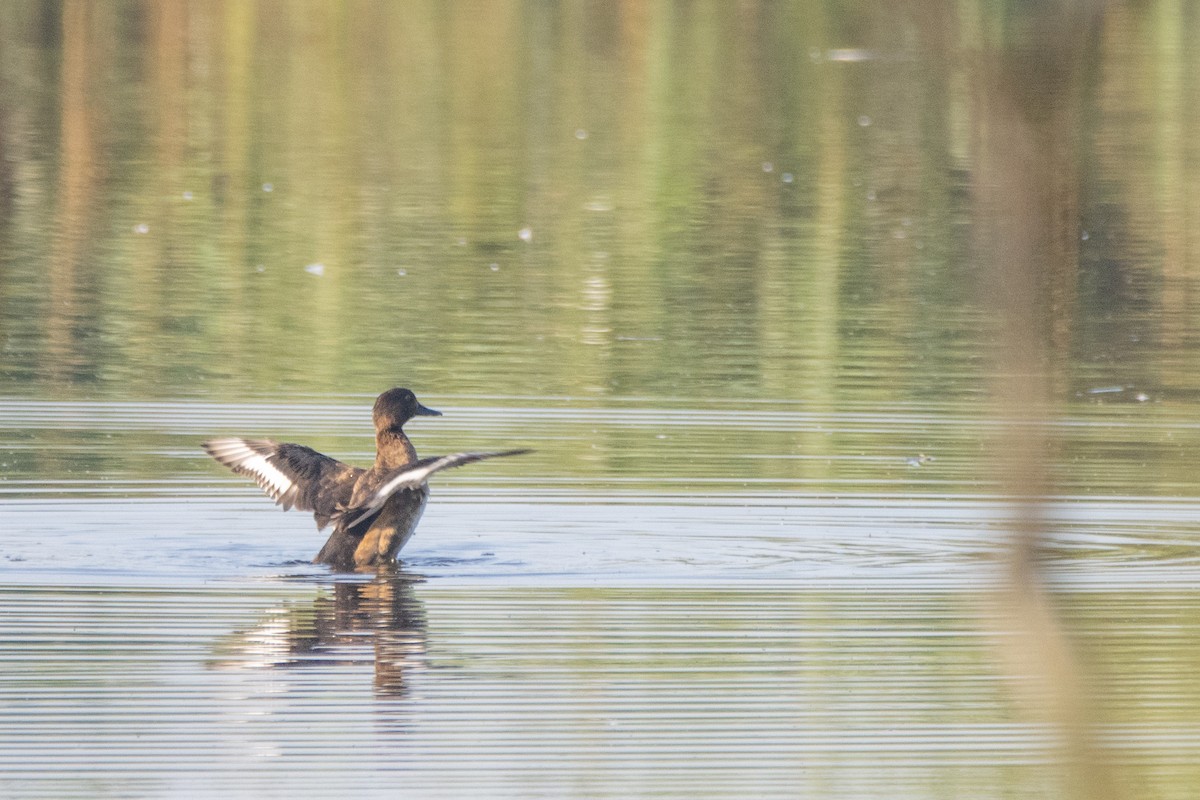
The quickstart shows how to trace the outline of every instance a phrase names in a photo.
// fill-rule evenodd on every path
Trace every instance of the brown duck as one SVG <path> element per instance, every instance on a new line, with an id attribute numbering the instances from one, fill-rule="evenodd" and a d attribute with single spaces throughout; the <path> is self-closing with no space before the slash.
<path id="1" fill-rule="evenodd" d="M 203 447 L 214 459 L 234 472 L 252 477 L 285 511 L 294 508 L 313 512 L 319 530 L 333 523 L 335 529 L 314 560 L 342 570 L 369 568 L 394 561 L 399 551 L 413 535 L 429 496 L 427 480 L 434 472 L 484 459 L 528 453 L 525 449 L 486 453 L 462 453 L 420 459 L 402 428 L 413 416 L 441 416 L 440 412 L 424 407 L 409 389 L 393 388 L 378 396 L 373 409 L 377 455 L 373 466 L 365 470 L 341 462 L 302 445 L 259 439 L 224 437 L 203 442 Z"/>

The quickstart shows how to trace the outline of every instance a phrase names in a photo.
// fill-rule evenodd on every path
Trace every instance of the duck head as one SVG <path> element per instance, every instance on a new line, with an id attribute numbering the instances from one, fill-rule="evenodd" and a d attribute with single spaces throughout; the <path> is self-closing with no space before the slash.
<path id="1" fill-rule="evenodd" d="M 414 416 L 441 416 L 441 412 L 423 406 L 409 389 L 397 387 L 387 390 L 378 397 L 373 408 L 374 423 L 377 431 L 390 430 L 398 430 Z"/>

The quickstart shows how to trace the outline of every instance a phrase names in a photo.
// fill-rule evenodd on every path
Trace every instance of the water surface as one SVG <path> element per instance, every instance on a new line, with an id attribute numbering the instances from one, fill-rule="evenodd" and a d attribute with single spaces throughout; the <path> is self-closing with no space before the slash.
<path id="1" fill-rule="evenodd" d="M 66 464 L 86 449 L 107 467 L 52 480 L 43 469 L 8 472 L 0 511 L 3 701 L 0 767 L 16 794 L 64 797 L 99 793 L 276 795 L 379 790 L 394 783 L 420 796 L 745 796 L 890 795 L 899 781 L 908 796 L 940 795 L 948 785 L 978 797 L 1003 796 L 1006 786 L 1053 797 L 1053 733 L 1015 713 L 1012 679 L 998 660 L 1004 634 L 994 595 L 1008 505 L 990 491 L 974 491 L 960 450 L 985 432 L 961 421 L 920 467 L 882 443 L 912 435 L 908 421 L 768 410 L 597 408 L 550 397 L 483 406 L 467 398 L 439 398 L 448 416 L 411 426 L 419 448 L 433 453 L 450 440 L 536 444 L 537 454 L 443 475 L 420 529 L 395 573 L 337 576 L 307 561 L 323 541 L 305 513 L 282 514 L 249 483 L 224 474 L 194 446 L 200 429 L 278 434 L 298 425 L 348 459 L 367 456 L 366 403 L 275 406 L 160 403 L 70 405 L 13 400 L 0 406 L 5 459 L 33 450 Z M 1197 696 L 1189 675 L 1200 563 L 1189 544 L 1197 502 L 1159 497 L 1130 469 L 1118 494 L 1064 495 L 1052 503 L 1048 563 L 1066 610 L 1105 683 L 1105 736 L 1124 765 L 1165 790 L 1189 784 Z M 825 478 L 763 476 L 808 426 L 839 430 L 869 424 L 885 453 L 824 465 Z M 658 458 L 659 474 L 640 474 L 635 466 L 665 446 L 651 433 L 635 444 L 630 430 L 666 430 L 695 449 L 694 460 Z M 776 443 L 744 452 L 747 475 L 733 479 L 712 431 L 736 427 L 741 442 Z M 1124 414 L 1085 409 L 1068 439 L 1085 453 L 1096 426 L 1122 429 Z M 592 481 L 592 462 L 554 457 L 596 441 L 593 459 L 629 459 L 625 474 Z"/>
<path id="2" fill-rule="evenodd" d="M 1199 785 L 1196 664 L 1200 421 L 1195 111 L 1188 3 L 1001 5 L 987 2 L 550 4 L 105 2 L 0 3 L 0 795 L 16 797 L 327 796 L 669 798 L 1195 797 Z M 365 465 L 372 457 L 370 402 L 391 385 L 407 385 L 446 416 L 410 426 L 421 454 L 531 446 L 536 452 L 437 475 L 429 508 L 398 569 L 375 575 L 337 575 L 309 561 L 324 539 L 304 513 L 285 514 L 198 449 L 212 435 L 271 436 Z M 1022 432 L 1036 440 L 1043 476 L 1030 571 L 1013 581 L 1014 477 Z M 988 236 L 1024 219 L 1047 226 L 1021 315 L 1013 313 L 1020 236 Z M 1064 644 L 1061 674 L 1049 679 L 1032 609 L 1046 609 L 1044 645 Z"/>

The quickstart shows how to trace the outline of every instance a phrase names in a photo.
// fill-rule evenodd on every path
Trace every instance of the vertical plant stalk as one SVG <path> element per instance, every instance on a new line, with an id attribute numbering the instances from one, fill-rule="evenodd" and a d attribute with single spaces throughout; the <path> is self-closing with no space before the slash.
<path id="1" fill-rule="evenodd" d="M 1043 503 L 1054 487 L 1049 468 L 1056 443 L 1052 423 L 1067 392 L 1065 369 L 1075 314 L 1073 299 L 1078 267 L 1078 122 L 1084 58 L 1100 5 L 1067 2 L 1037 7 L 1022 6 L 1022 16 L 999 20 L 1000 40 L 985 43 L 979 64 L 975 138 L 977 165 L 974 202 L 986 297 L 994 297 L 999 325 L 994 392 L 1001 433 L 994 443 L 1000 483 L 1011 504 L 999 604 L 1001 653 L 1022 692 L 1025 716 L 1045 725 L 1055 739 L 1065 797 L 1116 798 L 1111 768 L 1096 743 L 1093 704 L 1084 671 L 1049 586 L 1040 551 L 1046 531 Z"/>

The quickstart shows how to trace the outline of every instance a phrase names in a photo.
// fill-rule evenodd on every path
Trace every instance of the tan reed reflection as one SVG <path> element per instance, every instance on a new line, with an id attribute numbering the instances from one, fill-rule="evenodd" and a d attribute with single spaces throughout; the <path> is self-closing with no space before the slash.
<path id="1" fill-rule="evenodd" d="M 1041 556 L 1046 527 L 1043 504 L 1054 489 L 1049 469 L 1057 443 L 1050 422 L 1063 414 L 1062 404 L 1070 391 L 1066 366 L 1076 310 L 1074 299 L 1078 278 L 1081 88 L 1093 27 L 1101 21 L 1100 3 L 1070 2 L 1023 8 L 1023 13 L 995 20 L 999 33 L 981 35 L 975 81 L 978 101 L 973 132 L 977 164 L 973 184 L 973 212 L 985 296 L 994 298 L 999 321 L 993 389 L 1001 432 L 993 443 L 1002 491 L 1010 498 L 1009 537 L 998 601 L 999 649 L 1023 703 L 1023 715 L 1047 726 L 1056 736 L 1064 796 L 1084 798 L 1117 797 L 1112 768 L 1096 744 L 1095 702 L 1088 689 L 1087 671 L 1074 650 Z"/>

